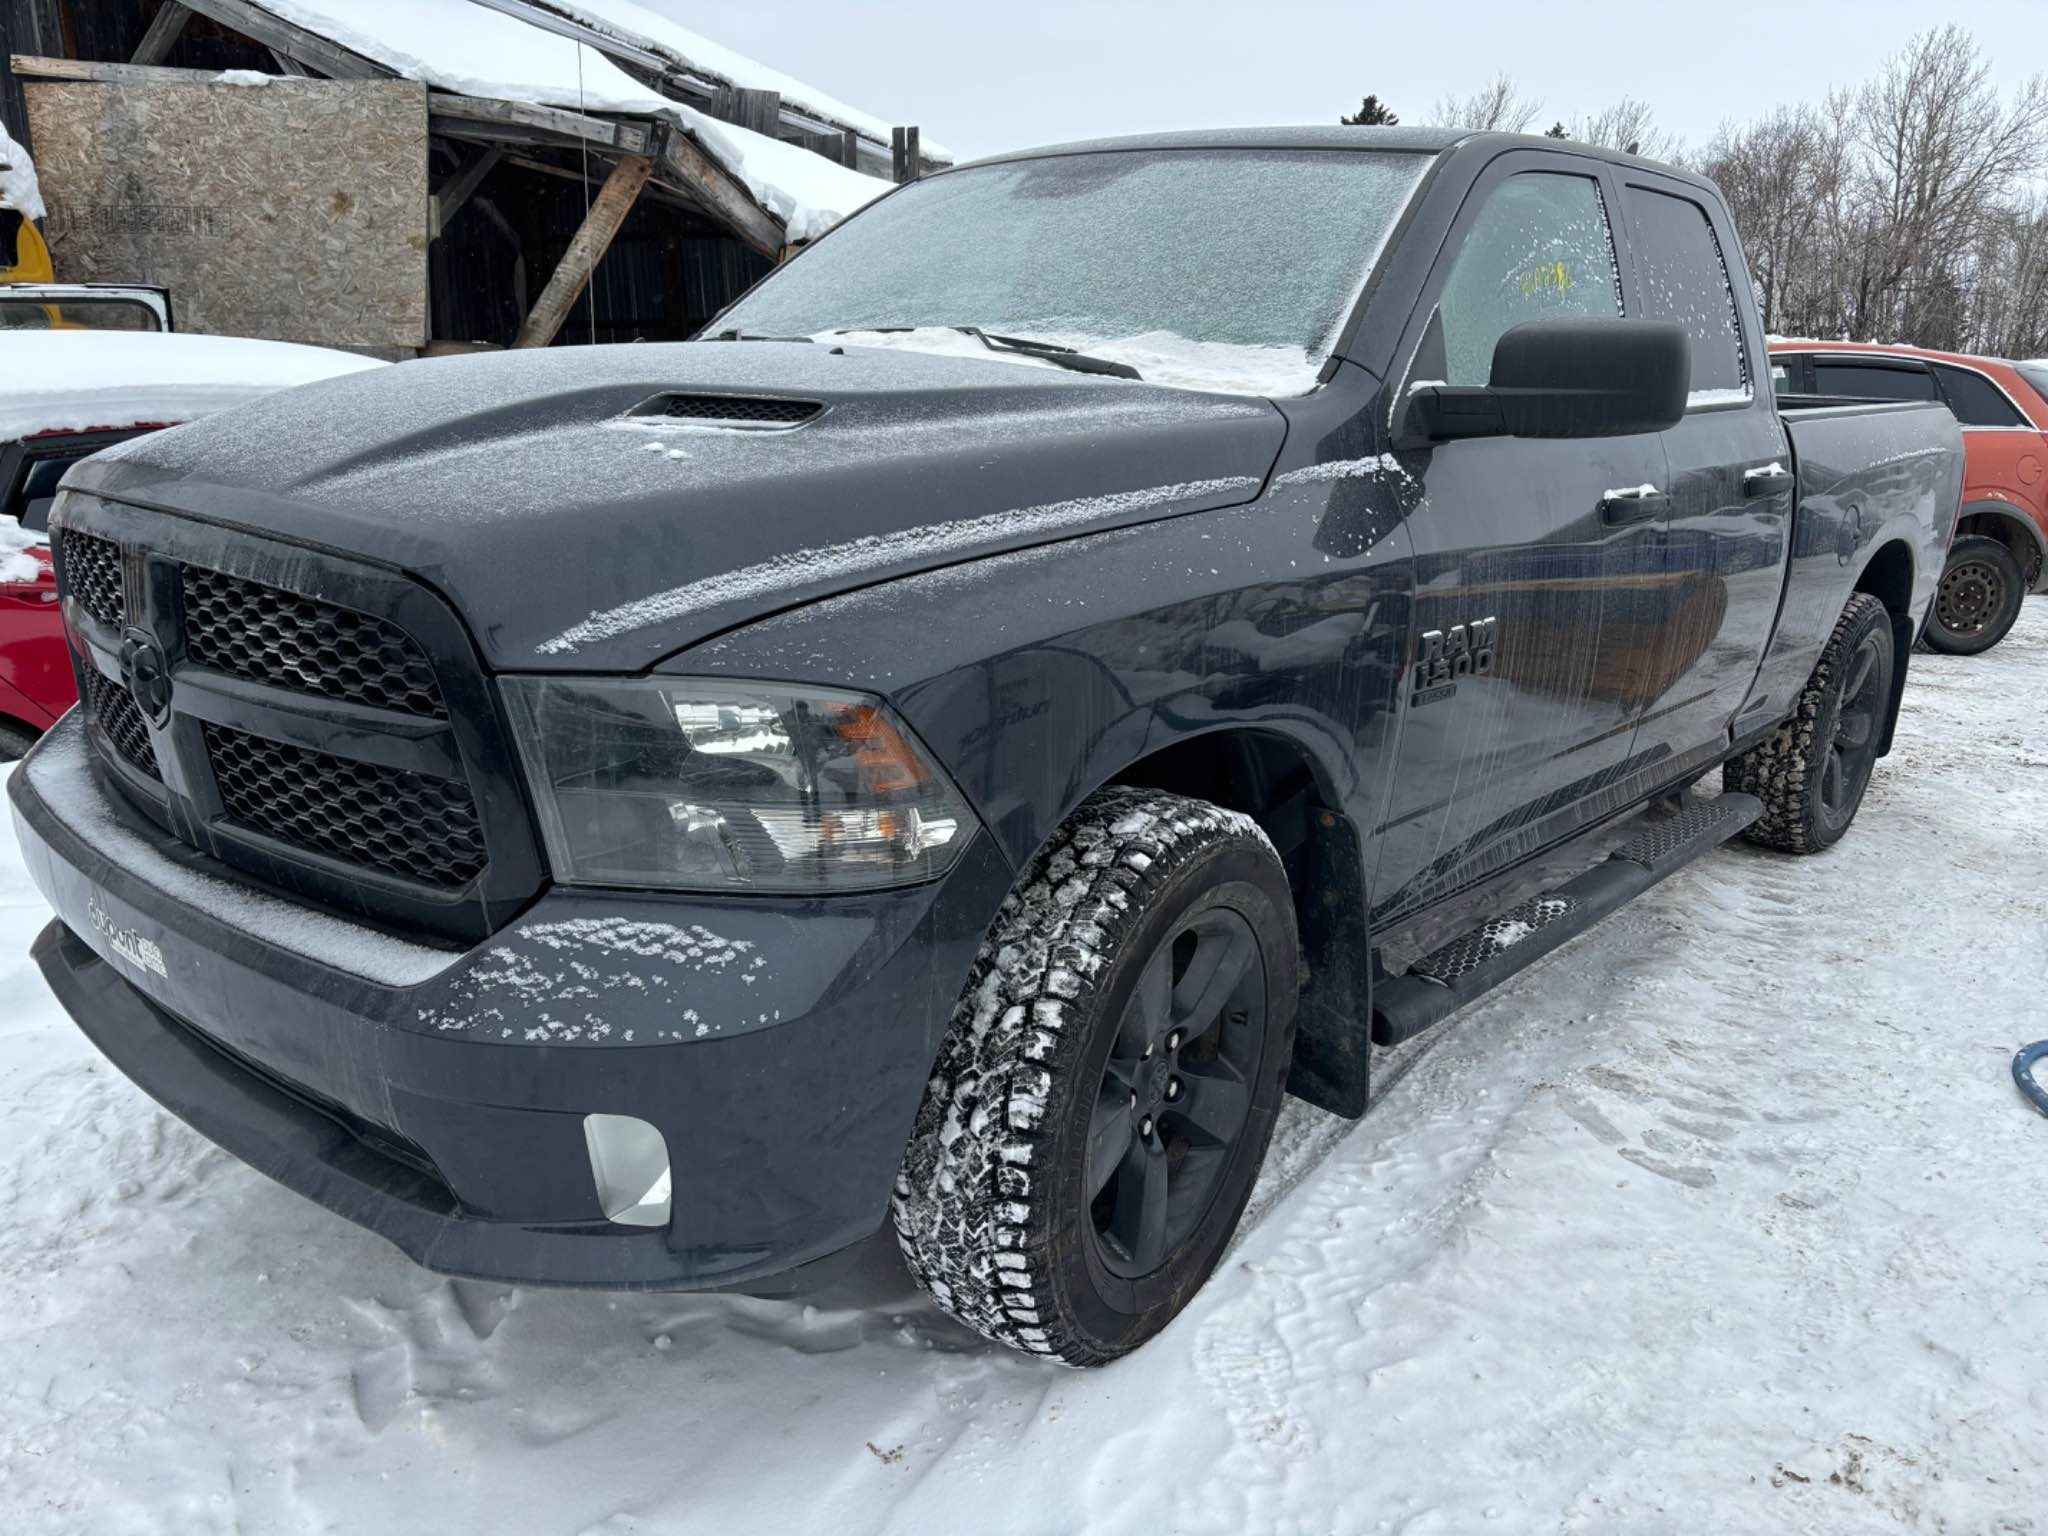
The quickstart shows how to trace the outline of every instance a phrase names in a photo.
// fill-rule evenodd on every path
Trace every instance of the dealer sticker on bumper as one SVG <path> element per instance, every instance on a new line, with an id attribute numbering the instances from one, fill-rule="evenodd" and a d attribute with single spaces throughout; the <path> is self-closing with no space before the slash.
<path id="1" fill-rule="evenodd" d="M 151 972 L 168 980 L 163 953 L 158 944 L 132 929 L 119 925 L 104 907 L 96 890 L 88 898 L 88 916 L 95 930 L 107 939 L 114 953 L 137 969 Z"/>

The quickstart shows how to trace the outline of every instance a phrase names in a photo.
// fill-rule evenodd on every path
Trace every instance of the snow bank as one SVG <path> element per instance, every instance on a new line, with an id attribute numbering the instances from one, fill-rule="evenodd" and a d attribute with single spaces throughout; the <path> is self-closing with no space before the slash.
<path id="1" fill-rule="evenodd" d="M 387 365 L 365 357 L 319 347 L 253 339 L 173 334 L 84 331 L 12 331 L 0 334 L 0 441 L 46 431 L 112 428 L 190 420 L 286 388 Z"/>
<path id="2" fill-rule="evenodd" d="M 1196 341 L 1161 329 L 1121 338 L 1106 338 L 1016 323 L 1015 333 L 1135 367 L 1146 383 L 1230 393 L 1288 396 L 1305 394 L 1315 383 L 1321 366 L 1304 348 Z M 923 327 L 902 331 L 856 331 L 819 333 L 814 339 L 841 345 L 924 352 L 1048 368 L 1059 366 L 1028 354 L 990 350 L 977 339 L 951 327 Z M 1004 335 L 1011 327 L 998 323 L 984 328 Z"/>
<path id="3" fill-rule="evenodd" d="M 668 59 L 694 74 L 716 77 L 741 88 L 778 91 L 786 105 L 889 145 L 894 124 L 850 105 L 814 87 L 689 29 L 657 8 L 630 0 L 550 0 L 551 7 L 605 32 Z M 951 162 L 953 154 L 928 136 L 921 136 L 921 151 L 930 159 Z"/>
<path id="4" fill-rule="evenodd" d="M 10 137 L 4 126 L 0 126 L 0 207 L 13 210 L 32 220 L 43 220 L 46 212 L 39 188 L 39 182 L 33 162 L 27 151 Z"/>
<path id="5" fill-rule="evenodd" d="M 464 0 L 259 0 L 264 9 L 390 68 L 404 77 L 455 93 L 591 112 L 665 117 L 679 124 L 768 210 L 786 223 L 791 241 L 813 238 L 890 187 L 890 183 L 844 168 L 806 149 L 710 117 L 648 89 L 599 53 L 582 44 Z"/>

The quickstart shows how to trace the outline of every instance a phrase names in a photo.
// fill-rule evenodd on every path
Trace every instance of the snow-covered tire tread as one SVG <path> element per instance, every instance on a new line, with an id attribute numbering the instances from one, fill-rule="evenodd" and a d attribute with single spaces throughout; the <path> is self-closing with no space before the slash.
<path id="1" fill-rule="evenodd" d="M 1191 855 L 1221 839 L 1250 838 L 1279 864 L 1265 833 L 1250 816 L 1164 791 L 1112 786 L 1087 799 L 1060 827 L 1021 874 L 983 942 L 935 1063 L 892 1198 L 892 1216 L 904 1260 L 917 1283 L 949 1314 L 994 1342 L 1082 1367 L 1108 1358 L 1057 1316 L 1045 1247 L 1051 1234 L 1035 1216 L 1033 1176 L 1048 1160 L 1057 1122 L 1048 1112 L 1061 1077 L 1088 1055 L 1088 1001 L 1143 913 Z"/>
<path id="2" fill-rule="evenodd" d="M 1795 712 L 1763 741 L 1728 760 L 1722 777 L 1725 791 L 1755 795 L 1765 807 L 1762 816 L 1744 834 L 1753 843 L 1789 854 L 1817 853 L 1834 841 L 1817 839 L 1815 802 L 1819 796 L 1823 752 L 1816 749 L 1824 731 L 1832 730 L 1834 714 L 1842 701 L 1836 698 L 1835 679 L 1851 653 L 1864 626 L 1872 621 L 1890 627 L 1889 612 L 1878 598 L 1865 592 L 1851 595 L 1799 699 Z"/>

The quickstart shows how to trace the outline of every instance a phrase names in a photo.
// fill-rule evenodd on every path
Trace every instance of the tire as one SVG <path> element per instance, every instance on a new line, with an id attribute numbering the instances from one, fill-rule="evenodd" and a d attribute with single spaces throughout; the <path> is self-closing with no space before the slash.
<path id="1" fill-rule="evenodd" d="M 23 757 L 38 739 L 36 734 L 24 727 L 8 722 L 0 722 L 0 762 L 13 762 Z"/>
<path id="2" fill-rule="evenodd" d="M 1280 1110 L 1293 1039 L 1300 959 L 1290 889 L 1277 853 L 1251 818 L 1166 792 L 1112 787 L 1084 801 L 1026 867 L 986 937 L 939 1053 L 897 1181 L 891 1209 L 904 1259 L 917 1281 L 947 1313 L 994 1341 L 1080 1367 L 1101 1364 L 1133 1350 L 1172 1320 L 1213 1271 L 1240 1219 Z"/>
<path id="3" fill-rule="evenodd" d="M 1852 595 L 1790 717 L 1760 744 L 1730 759 L 1724 768 L 1724 789 L 1758 796 L 1765 812 L 1745 833 L 1752 842 L 1787 853 L 1810 855 L 1835 844 L 1853 821 L 1871 777 L 1884 718 L 1890 704 L 1895 662 L 1893 633 L 1888 609 L 1870 594 Z"/>
<path id="4" fill-rule="evenodd" d="M 1978 655 L 1992 648 L 2006 637 L 2018 617 L 2026 590 L 2025 578 L 2011 552 L 2000 541 L 1981 535 L 1960 538 L 1951 547 L 1922 638 L 1931 650 L 1952 655 Z"/>

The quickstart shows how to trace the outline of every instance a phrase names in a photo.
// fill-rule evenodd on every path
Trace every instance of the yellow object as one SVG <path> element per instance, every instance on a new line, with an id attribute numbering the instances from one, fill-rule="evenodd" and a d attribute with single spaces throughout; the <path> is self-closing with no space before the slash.
<path id="1" fill-rule="evenodd" d="M 11 251 L 0 251 L 0 260 L 11 260 L 10 264 L 0 268 L 0 282 L 32 282 L 49 283 L 55 280 L 49 249 L 34 222 L 17 214 L 9 220 L 17 225 Z"/>

